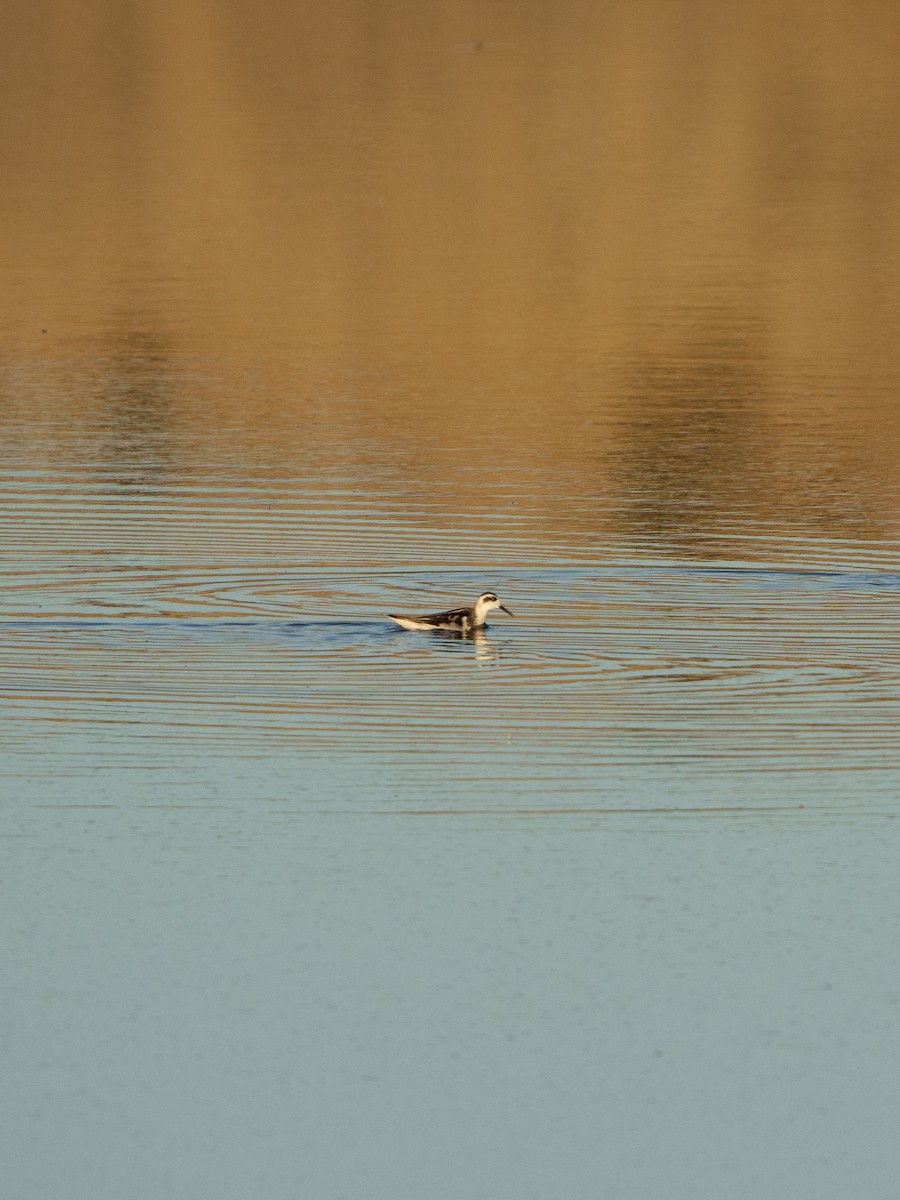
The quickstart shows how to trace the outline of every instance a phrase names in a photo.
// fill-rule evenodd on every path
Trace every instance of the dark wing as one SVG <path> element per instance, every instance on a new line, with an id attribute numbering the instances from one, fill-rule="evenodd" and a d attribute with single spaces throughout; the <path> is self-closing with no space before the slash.
<path id="1" fill-rule="evenodd" d="M 459 622 L 471 612 L 468 607 L 464 606 L 437 613 L 424 615 L 416 619 L 426 622 L 442 623 L 447 622 Z"/>

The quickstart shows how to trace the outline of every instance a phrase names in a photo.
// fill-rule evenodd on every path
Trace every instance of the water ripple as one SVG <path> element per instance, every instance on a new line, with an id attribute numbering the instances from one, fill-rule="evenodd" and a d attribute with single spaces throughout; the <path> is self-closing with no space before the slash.
<path id="1" fill-rule="evenodd" d="M 147 484 L 125 491 L 113 471 L 48 481 L 40 472 L 8 474 L 0 493 L 0 519 L 15 520 L 17 543 L 0 561 L 0 740 L 6 747 L 41 746 L 44 764 L 73 762 L 73 733 L 104 762 L 117 761 L 125 737 L 135 763 L 145 763 L 154 744 L 178 761 L 203 756 L 335 755 L 391 777 L 399 795 L 435 788 L 457 796 L 475 780 L 506 780 L 517 793 L 583 794 L 616 787 L 621 771 L 657 772 L 660 791 L 690 793 L 692 772 L 719 772 L 727 789 L 751 771 L 783 780 L 813 774 L 820 792 L 849 767 L 875 773 L 886 791 L 896 787 L 900 661 L 896 623 L 900 554 L 894 545 L 783 539 L 768 561 L 662 559 L 608 539 L 601 555 L 557 535 L 550 563 L 535 511 L 526 504 L 501 514 L 473 507 L 465 524 L 449 521 L 441 502 L 424 503 L 410 522 L 407 502 L 385 490 L 376 503 L 348 482 L 319 491 L 276 482 L 170 480 L 162 492 Z M 400 632 L 383 617 L 392 608 L 431 610 L 470 600 L 485 587 L 496 587 L 518 618 L 499 618 L 478 641 Z"/>

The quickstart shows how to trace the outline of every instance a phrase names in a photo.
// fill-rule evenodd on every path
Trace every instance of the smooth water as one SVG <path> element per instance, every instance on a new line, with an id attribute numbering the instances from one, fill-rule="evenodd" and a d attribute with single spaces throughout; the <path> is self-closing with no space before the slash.
<path id="1" fill-rule="evenodd" d="M 896 1195 L 900 977 L 895 961 L 900 750 L 900 462 L 896 14 L 890 5 L 764 6 L 747 15 L 703 3 L 363 5 L 135 5 L 13 14 L 3 50 L 0 288 L 0 833 L 2 1193 L 16 1200 L 297 1197 L 331 1200 L 844 1199 Z M 489 587 L 512 608 L 476 640 L 404 633 L 383 615 L 467 603 Z"/>

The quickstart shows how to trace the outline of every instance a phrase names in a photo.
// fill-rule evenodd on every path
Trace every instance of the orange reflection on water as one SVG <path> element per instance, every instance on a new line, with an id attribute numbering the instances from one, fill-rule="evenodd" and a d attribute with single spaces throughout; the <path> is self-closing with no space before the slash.
<path id="1" fill-rule="evenodd" d="M 192 451 L 201 458 L 212 412 L 228 426 L 232 453 L 327 425 L 359 455 L 396 458 L 416 500 L 464 462 L 488 489 L 496 462 L 543 474 L 550 507 L 559 474 L 589 497 L 598 472 L 624 495 L 654 493 L 638 520 L 660 530 L 687 520 L 692 504 L 780 509 L 815 491 L 825 521 L 847 522 L 847 504 L 828 502 L 854 482 L 868 528 L 896 528 L 899 225 L 896 160 L 900 107 L 896 67 L 900 14 L 893 3 L 764 4 L 752 10 L 710 3 L 476 3 L 375 5 L 349 0 L 337 4 L 99 4 L 76 10 L 58 3 L 7 14 L 0 130 L 6 161 L 0 200 L 11 233 L 0 250 L 5 339 L 15 362 L 90 361 L 67 402 L 106 421 L 112 407 L 196 436 Z M 367 401 L 353 407 L 321 402 L 350 395 Z"/>

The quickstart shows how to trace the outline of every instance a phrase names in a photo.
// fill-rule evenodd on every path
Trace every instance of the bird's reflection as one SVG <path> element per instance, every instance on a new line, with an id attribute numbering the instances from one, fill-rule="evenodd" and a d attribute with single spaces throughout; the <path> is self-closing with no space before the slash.
<path id="1" fill-rule="evenodd" d="M 452 630 L 434 630 L 430 635 L 431 639 L 445 643 L 453 643 L 469 645 L 473 647 L 476 660 L 487 662 L 499 659 L 500 655 L 499 645 L 488 636 L 484 627 L 478 627 L 467 632 Z"/>

